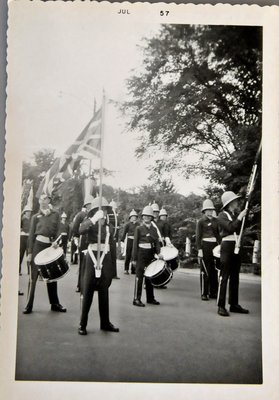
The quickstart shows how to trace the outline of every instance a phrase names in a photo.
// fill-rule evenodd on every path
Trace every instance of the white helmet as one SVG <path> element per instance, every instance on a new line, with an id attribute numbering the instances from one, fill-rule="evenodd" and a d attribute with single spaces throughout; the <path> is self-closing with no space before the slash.
<path id="1" fill-rule="evenodd" d="M 137 213 L 134 209 L 130 212 L 129 217 L 129 218 L 133 216 L 136 216 L 137 218 L 138 214 Z"/>
<path id="2" fill-rule="evenodd" d="M 64 211 L 61 216 L 61 218 L 67 218 L 67 215 Z"/>
<path id="3" fill-rule="evenodd" d="M 215 208 L 212 201 L 209 199 L 205 199 L 207 200 L 204 200 L 202 208 L 202 212 L 206 210 L 215 210 Z"/>
<path id="4" fill-rule="evenodd" d="M 153 210 L 153 211 L 158 212 L 160 211 L 158 204 L 154 202 L 151 206 Z"/>
<path id="5" fill-rule="evenodd" d="M 159 216 L 167 216 L 168 215 L 166 210 L 163 208 L 160 210 Z"/>
<path id="6" fill-rule="evenodd" d="M 152 206 L 145 206 L 142 212 L 142 216 L 146 215 L 147 216 L 152 216 L 152 217 L 154 216 L 153 211 L 153 210 Z"/>
<path id="7" fill-rule="evenodd" d="M 226 193 L 225 191 L 221 197 L 222 205 L 223 203 L 222 209 L 226 207 L 228 204 L 237 199 L 241 197 L 242 196 L 237 195 L 233 192 L 231 191 L 227 191 Z"/>

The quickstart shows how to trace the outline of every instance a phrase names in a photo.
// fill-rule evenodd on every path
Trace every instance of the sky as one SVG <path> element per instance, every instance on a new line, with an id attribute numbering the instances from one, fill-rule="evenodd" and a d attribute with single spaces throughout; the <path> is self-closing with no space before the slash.
<path id="1" fill-rule="evenodd" d="M 132 69 L 138 71 L 142 64 L 142 55 L 137 46 L 143 37 L 154 35 L 159 29 L 161 25 L 142 22 L 134 24 L 122 20 L 98 18 L 98 14 L 85 13 L 77 18 L 73 8 L 52 14 L 45 9 L 38 10 L 35 14 L 23 14 L 14 24 L 7 56 L 13 58 L 13 63 L 9 73 L 8 82 L 10 93 L 9 97 L 13 105 L 12 118 L 12 128 L 21 139 L 21 151 L 23 160 L 29 160 L 33 153 L 44 148 L 51 148 L 56 150 L 55 156 L 60 156 L 78 136 L 93 115 L 94 98 L 100 106 L 104 88 L 107 98 L 119 101 L 124 100 L 126 95 L 125 81 L 131 74 Z M 146 169 L 155 159 L 137 160 L 134 153 L 137 143 L 137 136 L 125 130 L 125 122 L 116 107 L 109 104 L 106 108 L 104 151 L 104 166 L 108 169 L 115 171 L 113 177 L 104 178 L 104 182 L 113 186 L 127 189 L 147 183 L 150 172 Z M 202 194 L 202 186 L 206 183 L 202 177 L 186 180 L 176 176 L 174 182 L 179 193 L 187 195 L 191 192 Z"/>

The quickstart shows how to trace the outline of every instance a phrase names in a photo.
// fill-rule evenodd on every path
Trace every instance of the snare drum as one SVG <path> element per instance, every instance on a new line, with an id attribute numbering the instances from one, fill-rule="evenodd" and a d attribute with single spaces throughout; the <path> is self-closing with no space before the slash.
<path id="1" fill-rule="evenodd" d="M 155 260 L 145 269 L 144 276 L 149 279 L 150 279 L 151 283 L 154 287 L 158 287 L 166 285 L 171 279 L 173 275 L 173 274 L 172 270 L 168 267 L 166 262 L 163 260 Z"/>
<path id="2" fill-rule="evenodd" d="M 178 259 L 178 253 L 179 253 L 177 248 L 168 246 L 163 246 L 165 247 L 162 247 L 160 252 L 163 256 L 164 260 L 167 262 L 167 266 L 173 271 L 175 271 L 178 267 L 179 266 Z"/>
<path id="3" fill-rule="evenodd" d="M 162 254 L 164 260 L 167 261 L 172 260 L 178 257 L 178 253 L 179 253 L 177 248 L 168 246 L 165 246 L 160 249 L 160 254 Z"/>
<path id="4" fill-rule="evenodd" d="M 48 247 L 37 254 L 33 262 L 38 266 L 40 275 L 41 275 L 42 279 L 48 283 L 55 281 L 61 278 L 69 271 L 69 267 L 67 262 L 64 257 L 63 251 L 61 247 L 56 248 L 52 247 Z"/>

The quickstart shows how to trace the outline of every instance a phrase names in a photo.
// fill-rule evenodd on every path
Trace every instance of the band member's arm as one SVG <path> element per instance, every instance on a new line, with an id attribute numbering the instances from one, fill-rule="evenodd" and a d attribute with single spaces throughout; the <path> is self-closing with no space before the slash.
<path id="1" fill-rule="evenodd" d="M 35 233 L 37 220 L 37 216 L 35 215 L 33 216 L 32 216 L 29 233 L 28 246 L 28 254 L 32 254 L 34 242 L 35 240 Z"/>
<path id="2" fill-rule="evenodd" d="M 216 238 L 218 244 L 222 243 L 221 242 L 221 238 L 218 226 L 217 218 L 215 217 L 213 217 L 212 222 L 213 231 Z"/>
<path id="3" fill-rule="evenodd" d="M 128 232 L 128 226 L 129 226 L 127 222 L 124 226 L 124 228 L 123 233 L 121 238 L 121 242 L 124 242 L 126 237 L 126 235 Z"/>
<path id="4" fill-rule="evenodd" d="M 237 219 L 230 221 L 226 214 L 224 212 L 219 214 L 217 219 L 218 221 L 219 228 L 225 231 L 229 234 L 233 234 L 235 232 L 239 231 L 241 224 L 241 220 L 237 218 Z"/>
<path id="5" fill-rule="evenodd" d="M 198 220 L 196 226 L 196 245 L 198 250 L 200 250 L 202 247 L 202 220 Z"/>
<path id="6" fill-rule="evenodd" d="M 138 226 L 135 230 L 134 237 L 132 253 L 132 261 L 134 261 L 134 263 L 137 259 L 138 250 L 139 236 L 139 228 Z"/>

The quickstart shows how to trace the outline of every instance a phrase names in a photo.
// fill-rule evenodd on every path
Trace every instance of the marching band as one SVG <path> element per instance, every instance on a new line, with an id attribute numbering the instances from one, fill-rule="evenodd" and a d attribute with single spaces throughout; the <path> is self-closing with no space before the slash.
<path id="1" fill-rule="evenodd" d="M 66 312 L 66 308 L 59 303 L 57 280 L 63 277 L 69 270 L 67 258 L 68 241 L 73 237 L 78 250 L 79 270 L 77 290 L 80 294 L 81 308 L 80 322 L 78 330 L 79 335 L 86 335 L 89 312 L 92 304 L 94 292 L 98 291 L 100 322 L 100 330 L 119 332 L 118 328 L 111 323 L 109 317 L 109 288 L 115 275 L 117 254 L 116 248 L 118 241 L 116 237 L 119 227 L 116 218 L 114 224 L 111 217 L 116 214 L 114 205 L 102 197 L 87 196 L 84 201 L 82 210 L 75 216 L 71 224 L 72 230 L 70 237 L 66 212 L 60 214 L 52 208 L 50 196 L 43 194 L 39 198 L 40 210 L 30 218 L 32 209 L 23 209 L 21 228 L 20 269 L 26 248 L 28 249 L 27 261 L 30 265 L 27 302 L 24 314 L 32 313 L 37 279 L 41 277 L 46 283 L 52 311 Z M 250 312 L 239 304 L 239 275 L 241 263 L 241 254 L 234 252 L 242 221 L 247 213 L 247 209 L 239 210 L 239 196 L 228 190 L 221 196 L 222 208 L 218 216 L 214 205 L 211 199 L 205 199 L 201 210 L 202 216 L 196 223 L 196 238 L 197 257 L 200 267 L 200 287 L 202 300 L 216 299 L 218 316 L 229 316 L 226 306 L 227 287 L 229 284 L 229 298 L 230 312 L 246 314 Z M 122 233 L 120 241 L 122 257 L 124 261 L 124 274 L 129 275 L 129 268 L 135 276 L 133 306 L 145 307 L 142 297 L 142 288 L 146 288 L 146 304 L 157 305 L 161 304 L 154 296 L 154 288 L 163 288 L 173 278 L 173 273 L 179 266 L 178 251 L 172 243 L 172 230 L 168 219 L 168 213 L 164 207 L 160 208 L 155 202 L 142 208 L 141 219 L 135 209 L 131 210 L 128 217 L 129 221 L 120 226 Z M 220 254 L 216 253 L 219 248 Z"/>

